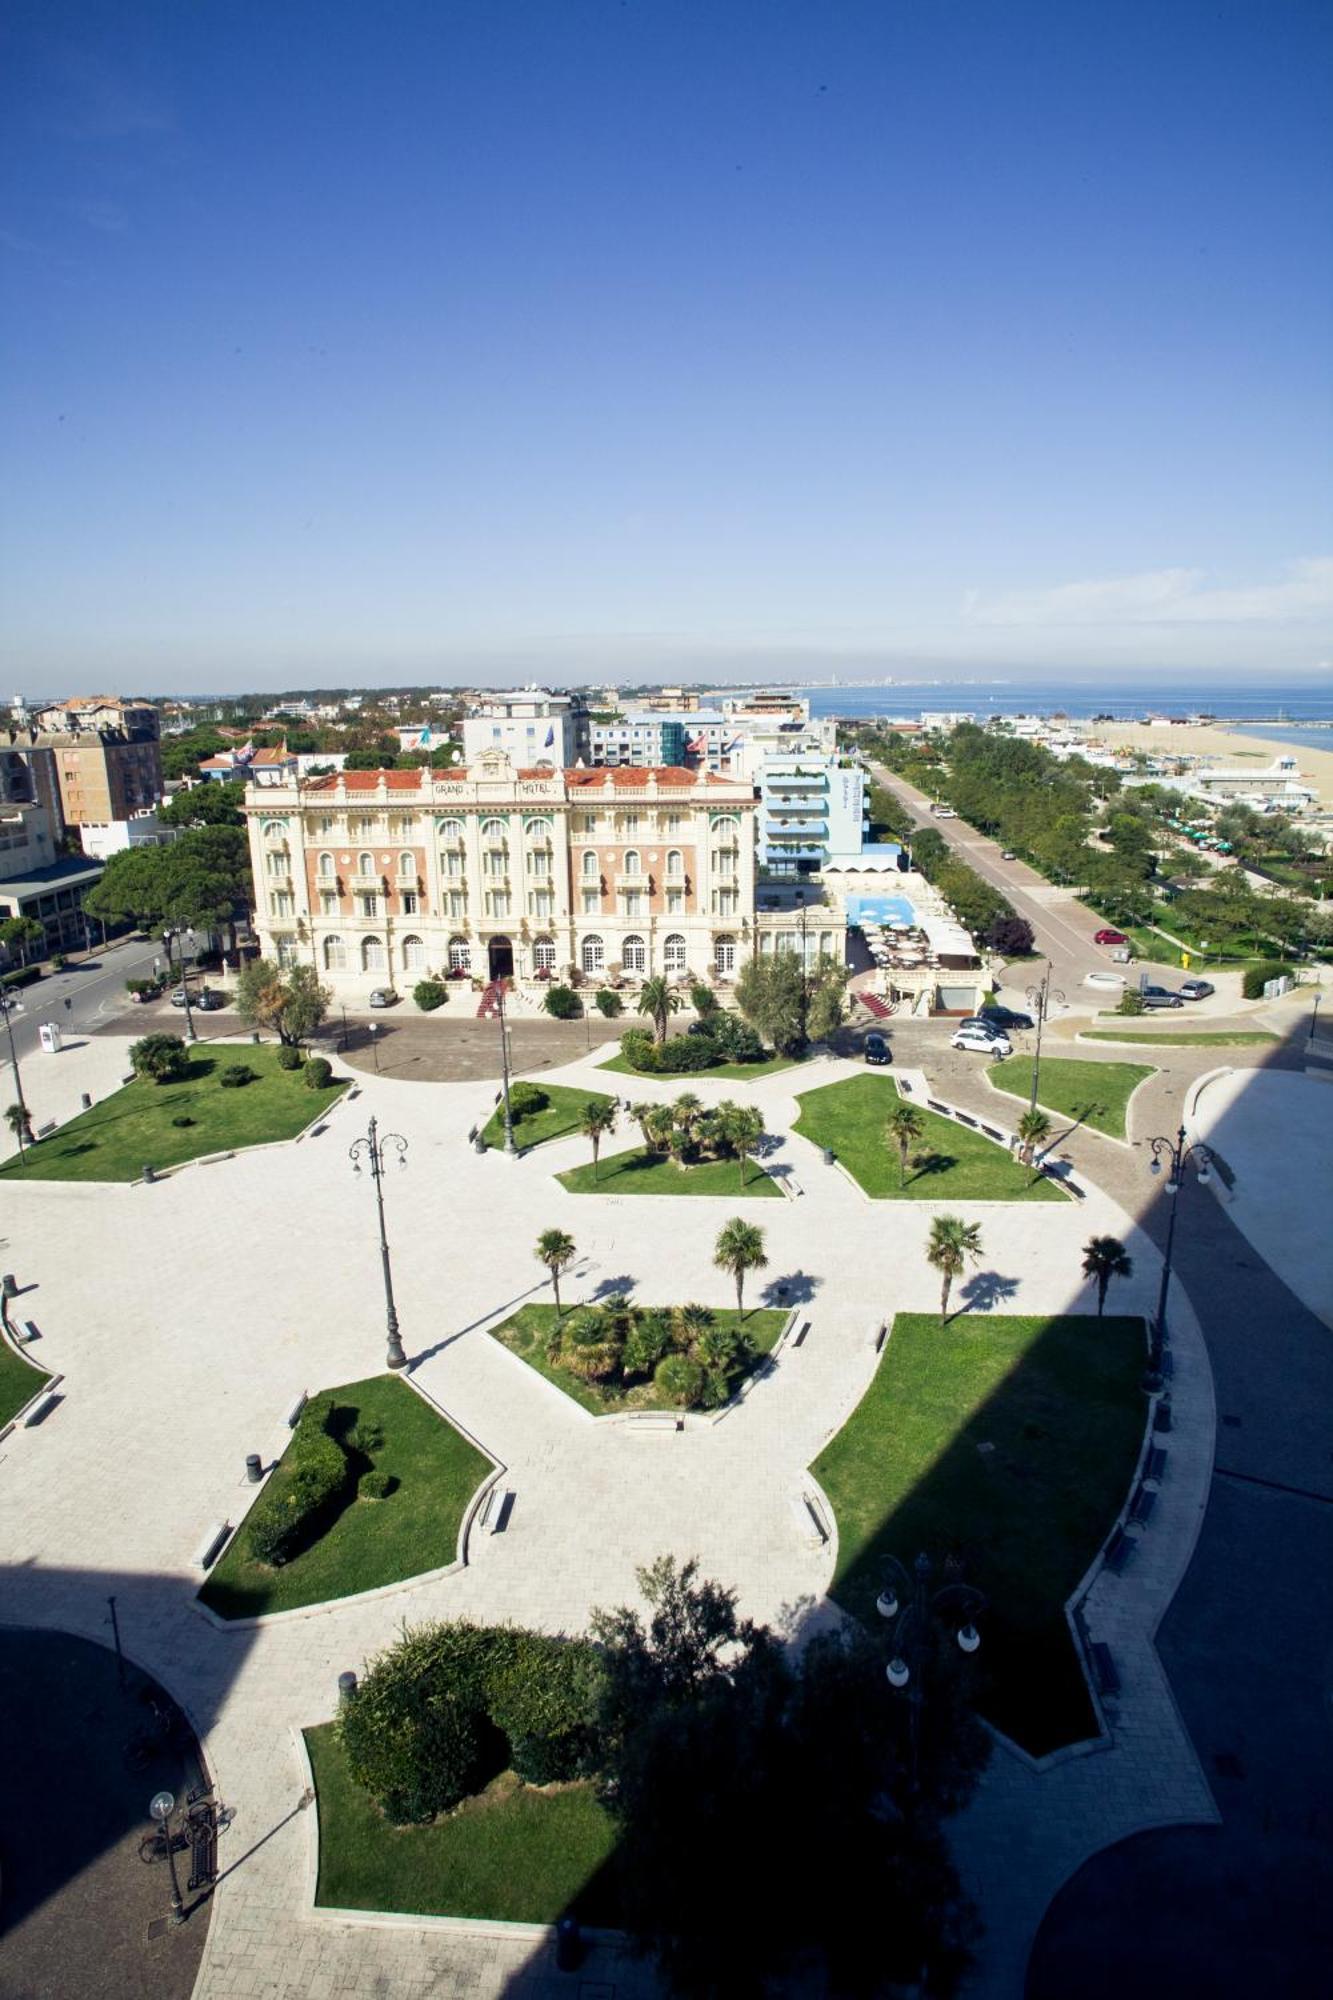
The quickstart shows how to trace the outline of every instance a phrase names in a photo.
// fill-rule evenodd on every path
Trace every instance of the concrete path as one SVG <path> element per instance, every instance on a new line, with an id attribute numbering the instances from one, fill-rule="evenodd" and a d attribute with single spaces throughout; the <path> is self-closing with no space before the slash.
<path id="1" fill-rule="evenodd" d="M 236 1822 L 201 1975 L 201 1996 L 375 1989 L 384 1993 L 541 1993 L 552 1975 L 545 1945 L 512 1933 L 480 1937 L 420 1925 L 352 1926 L 312 1914 L 311 1837 L 296 1732 L 333 1713 L 337 1674 L 390 1642 L 403 1621 L 462 1614 L 580 1631 L 593 1608 L 635 1597 L 634 1568 L 669 1548 L 737 1588 L 744 1611 L 792 1630 L 823 1609 L 835 1551 L 810 1547 L 793 1526 L 789 1496 L 865 1389 L 876 1363 L 870 1332 L 886 1315 L 934 1306 L 937 1284 L 922 1255 L 934 1204 L 872 1204 L 790 1130 L 796 1091 L 862 1071 L 835 1059 L 749 1085 L 689 1078 L 704 1100 L 751 1093 L 776 1140 L 768 1165 L 791 1168 L 802 1197 L 747 1210 L 769 1234 L 768 1284 L 784 1279 L 809 1298 L 810 1335 L 718 1425 L 647 1434 L 589 1419 L 487 1336 L 486 1328 L 527 1298 L 550 1296 L 530 1246 L 554 1222 L 573 1232 L 582 1254 L 570 1295 L 628 1283 L 642 1302 L 730 1302 L 729 1280 L 710 1261 L 725 1202 L 568 1195 L 552 1176 L 588 1154 L 583 1140 L 560 1141 L 519 1162 L 471 1152 L 465 1132 L 492 1107 L 490 1082 L 421 1086 L 373 1075 L 333 1113 L 322 1137 L 189 1169 L 153 1186 L 6 1185 L 4 1266 L 38 1287 L 22 1303 L 41 1328 L 38 1359 L 65 1372 L 64 1400 L 46 1424 L 0 1446 L 0 1477 L 22 1501 L 3 1510 L 4 1618 L 104 1636 L 105 1595 L 116 1592 L 126 1645 L 187 1707 Z M 244 1511 L 244 1454 L 272 1451 L 296 1393 L 375 1372 L 384 1349 L 371 1191 L 350 1172 L 345 1150 L 372 1113 L 409 1139 L 409 1169 L 386 1187 L 399 1314 L 418 1384 L 502 1463 L 517 1500 L 507 1533 L 475 1541 L 463 1572 L 222 1634 L 195 1609 L 191 1555 L 210 1524 Z M 1003 1751 L 957 1841 L 967 1875 L 983 1897 L 997 1966 L 1018 1964 L 1048 1896 L 1093 1848 L 1144 1822 L 1208 1814 L 1210 1805 L 1148 1640 L 1187 1557 L 1211 1446 L 1207 1368 L 1182 1305 L 1179 1451 L 1145 1558 L 1088 1603 L 1125 1662 L 1126 1690 L 1112 1747 L 1046 1773 Z M 1006 1311 L 1088 1311 L 1078 1254 L 1089 1233 L 1114 1232 L 1131 1246 L 1137 1271 L 1114 1300 L 1121 1311 L 1147 1311 L 1156 1286 L 1152 1244 L 1090 1170 L 1086 1203 L 972 1204 L 995 1268 L 1015 1285 Z M 126 1046 L 102 1037 L 69 1058 L 70 1085 L 115 1067 Z M 1000 1867 L 1006 1847 L 1028 1855 L 1027 1890 L 1018 1906 Z M 596 1973 L 623 1993 L 648 1989 L 644 1971 L 619 1964 Z M 584 1059 L 561 1070 L 560 1081 L 604 1087 L 609 1079 Z M 672 1097 L 681 1081 L 640 1079 L 634 1095 Z"/>

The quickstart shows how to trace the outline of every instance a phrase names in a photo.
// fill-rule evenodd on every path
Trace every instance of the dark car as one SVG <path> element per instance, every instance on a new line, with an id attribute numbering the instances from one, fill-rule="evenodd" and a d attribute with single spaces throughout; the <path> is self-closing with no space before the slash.
<path id="1" fill-rule="evenodd" d="M 892 1053 L 886 1038 L 881 1034 L 872 1032 L 866 1035 L 863 1046 L 864 1059 L 869 1065 L 886 1065 L 892 1063 Z"/>
<path id="2" fill-rule="evenodd" d="M 1018 1029 L 1032 1029 L 1034 1025 L 1033 1018 L 1027 1013 L 1010 1009 L 1004 1006 L 996 1004 L 985 1006 L 979 1010 L 978 1019 L 1000 1029 L 1007 1031 Z"/>
<path id="3" fill-rule="evenodd" d="M 1155 985 L 1148 985 L 1140 988 L 1140 996 L 1145 1007 L 1149 1009 L 1162 1008 L 1181 1008 L 1184 1003 L 1180 993 Z"/>
<path id="4" fill-rule="evenodd" d="M 225 1005 L 225 996 L 221 993 L 207 988 L 190 994 L 190 1003 L 192 1007 L 204 1011 L 217 1011 Z M 178 987 L 170 994 L 170 1003 L 174 1008 L 184 1009 L 186 1005 L 186 995 L 184 989 Z"/>
<path id="5" fill-rule="evenodd" d="M 1183 981 L 1178 991 L 1183 1000 L 1201 1000 L 1213 994 L 1215 990 L 1213 984 L 1204 979 L 1190 978 Z"/>

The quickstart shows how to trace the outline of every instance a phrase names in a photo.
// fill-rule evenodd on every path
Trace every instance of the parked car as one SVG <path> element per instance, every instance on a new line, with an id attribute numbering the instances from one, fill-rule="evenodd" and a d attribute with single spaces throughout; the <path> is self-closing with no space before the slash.
<path id="1" fill-rule="evenodd" d="M 1000 857 L 1003 862 L 1010 862 L 1016 860 L 1017 856 L 1014 850 L 1004 849 Z"/>
<path id="2" fill-rule="evenodd" d="M 1101 928 L 1094 934 L 1094 942 L 1099 945 L 1108 946 L 1121 946 L 1130 942 L 1124 934 L 1112 928 Z"/>
<path id="3" fill-rule="evenodd" d="M 1145 985 L 1140 988 L 1140 996 L 1145 1007 L 1149 1009 L 1164 1008 L 1181 1008 L 1184 1003 L 1180 993 L 1155 985 Z"/>
<path id="4" fill-rule="evenodd" d="M 193 1007 L 205 1011 L 215 1011 L 225 1006 L 225 996 L 220 992 L 206 987 L 190 994 L 190 1002 Z M 186 1002 L 185 988 L 178 987 L 170 994 L 170 1003 L 173 1007 L 184 1009 Z"/>
<path id="5" fill-rule="evenodd" d="M 1183 981 L 1178 991 L 1183 1000 L 1200 1000 L 1213 994 L 1215 990 L 1213 984 L 1204 979 L 1190 978 Z"/>
<path id="6" fill-rule="evenodd" d="M 963 1023 L 951 1037 L 951 1047 L 967 1052 L 985 1053 L 997 1057 L 1004 1057 L 1012 1053 L 1012 1045 L 1006 1036 L 974 1023 Z"/>
<path id="7" fill-rule="evenodd" d="M 978 1019 L 1002 1031 L 1013 1030 L 1031 1030 L 1034 1026 L 1033 1018 L 1029 1014 L 997 1004 L 983 1006 L 979 1011 Z"/>
<path id="8" fill-rule="evenodd" d="M 396 991 L 390 988 L 386 989 L 373 989 L 369 995 L 368 1004 L 371 1009 L 384 1009 L 397 1004 L 399 997 Z"/>
<path id="9" fill-rule="evenodd" d="M 864 1059 L 869 1065 L 887 1065 L 892 1063 L 892 1052 L 886 1039 L 882 1034 L 871 1032 L 865 1036 L 863 1046 Z"/>

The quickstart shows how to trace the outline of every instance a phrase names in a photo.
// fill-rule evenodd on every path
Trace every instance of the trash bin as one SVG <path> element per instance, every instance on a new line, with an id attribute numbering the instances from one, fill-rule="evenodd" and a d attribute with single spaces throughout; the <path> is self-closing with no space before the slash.
<path id="1" fill-rule="evenodd" d="M 475 1137 L 473 1142 L 475 1154 L 482 1155 L 488 1150 L 483 1136 L 479 1131 Z"/>
<path id="2" fill-rule="evenodd" d="M 260 1455 L 256 1453 L 246 1455 L 246 1467 L 247 1479 L 249 1483 L 259 1483 L 262 1477 L 262 1461 Z"/>
<path id="3" fill-rule="evenodd" d="M 831 1165 L 836 1163 L 834 1150 L 827 1147 L 823 1149 L 823 1160 L 826 1165 Z"/>
<path id="4" fill-rule="evenodd" d="M 581 1963 L 580 1930 L 578 1921 L 571 1916 L 565 1915 L 558 1920 L 556 1928 L 556 1967 L 562 1971 L 576 1971 Z"/>
<path id="5" fill-rule="evenodd" d="M 91 1094 L 84 1091 L 81 1095 L 81 1109 L 86 1110 L 91 1109 L 93 1101 Z"/>
<path id="6" fill-rule="evenodd" d="M 338 1693 L 340 1701 L 354 1694 L 357 1689 L 357 1676 L 355 1672 L 350 1670 L 345 1670 L 338 1675 Z"/>
<path id="7" fill-rule="evenodd" d="M 145 1183 L 153 1183 L 155 1179 L 154 1169 L 151 1165 L 145 1164 L 142 1169 L 142 1178 Z"/>

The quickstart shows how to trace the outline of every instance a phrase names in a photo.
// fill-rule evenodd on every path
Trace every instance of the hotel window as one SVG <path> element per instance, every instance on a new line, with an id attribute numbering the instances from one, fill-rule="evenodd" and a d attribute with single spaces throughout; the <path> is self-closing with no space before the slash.
<path id="1" fill-rule="evenodd" d="M 623 815 L 620 829 L 621 837 L 632 840 L 638 838 L 640 831 L 640 822 L 639 815 L 635 812 L 630 812 Z"/>
<path id="2" fill-rule="evenodd" d="M 737 891 L 733 889 L 720 889 L 714 892 L 714 909 L 717 914 L 725 916 L 732 916 L 736 914 L 738 898 Z"/>
<path id="3" fill-rule="evenodd" d="M 364 879 L 371 876 L 375 873 L 373 857 L 369 852 L 363 852 L 358 855 L 357 866 L 357 874 Z"/>
<path id="4" fill-rule="evenodd" d="M 402 891 L 400 897 L 402 914 L 407 915 L 417 914 L 419 909 L 419 899 L 417 891 Z"/>
<path id="5" fill-rule="evenodd" d="M 644 912 L 643 906 L 644 900 L 642 892 L 637 890 L 624 891 L 624 917 L 637 919 L 643 916 Z"/>
<path id="6" fill-rule="evenodd" d="M 336 873 L 333 854 L 325 853 L 320 855 L 318 865 L 319 876 L 324 879 L 332 879 Z"/>
<path id="7" fill-rule="evenodd" d="M 332 891 L 321 891 L 321 913 L 325 916 L 332 916 L 337 914 L 339 905 L 338 895 Z"/>
<path id="8" fill-rule="evenodd" d="M 533 945 L 533 965 L 536 972 L 553 972 L 556 964 L 556 946 L 551 938 L 537 938 Z"/>
<path id="9" fill-rule="evenodd" d="M 583 890 L 582 903 L 583 915 L 597 915 L 600 910 L 600 894 L 597 889 Z"/>
<path id="10" fill-rule="evenodd" d="M 674 849 L 669 851 L 667 856 L 666 873 L 669 878 L 679 878 L 683 873 L 683 856 L 679 850 Z"/>
<path id="11" fill-rule="evenodd" d="M 599 877 L 599 864 L 597 854 L 593 851 L 585 851 L 582 857 L 581 867 L 583 879 L 587 881 Z"/>
<path id="12" fill-rule="evenodd" d="M 276 852 L 269 852 L 266 857 L 268 874 L 272 877 L 283 878 L 289 873 L 289 863 L 285 854 Z"/>
<path id="13" fill-rule="evenodd" d="M 627 876 L 638 876 L 641 872 L 641 855 L 636 849 L 627 849 L 623 858 L 623 873 Z"/>
<path id="14" fill-rule="evenodd" d="M 342 938 L 336 935 L 325 938 L 323 946 L 323 959 L 325 969 L 330 971 L 346 969 L 346 948 Z"/>
<path id="15" fill-rule="evenodd" d="M 666 913 L 670 915 L 683 915 L 685 910 L 685 897 L 683 889 L 669 887 L 666 892 Z"/>
<path id="16" fill-rule="evenodd" d="M 596 832 L 596 814 L 589 812 L 576 814 L 573 830 L 579 837 L 593 837 Z"/>
<path id="17" fill-rule="evenodd" d="M 488 915 L 494 918 L 507 918 L 511 915 L 510 902 L 510 897 L 507 891 L 490 891 L 486 898 Z"/>
<path id="18" fill-rule="evenodd" d="M 444 873 L 450 877 L 459 877 L 464 873 L 465 857 L 461 851 L 450 847 L 444 851 L 441 856 Z"/>
<path id="19" fill-rule="evenodd" d="M 451 919 L 461 919 L 466 916 L 467 904 L 466 892 L 458 890 L 453 890 L 448 893 L 448 913 Z"/>
<path id="20" fill-rule="evenodd" d="M 287 892 L 277 892 L 272 898 L 272 914 L 278 918 L 290 918 L 293 914 L 293 896 Z"/>
<path id="21" fill-rule="evenodd" d="M 503 878 L 507 874 L 508 858 L 507 849 L 487 849 L 483 856 L 484 873 L 493 879 Z"/>
<path id="22" fill-rule="evenodd" d="M 646 970 L 647 956 L 644 938 L 638 935 L 631 935 L 624 939 L 622 949 L 622 963 L 627 972 L 641 974 Z"/>
<path id="23" fill-rule="evenodd" d="M 335 831 L 335 820 L 330 816 L 320 816 L 317 822 L 317 831 L 321 837 L 332 837 Z"/>
<path id="24" fill-rule="evenodd" d="M 666 937 L 663 947 L 663 964 L 665 972 L 669 974 L 679 974 L 685 972 L 687 959 L 686 939 L 681 934 L 672 934 Z"/>
<path id="25" fill-rule="evenodd" d="M 398 870 L 400 879 L 415 879 L 417 871 L 415 857 L 411 851 L 404 851 L 399 855 Z"/>
<path id="26" fill-rule="evenodd" d="M 538 879 L 548 878 L 551 873 L 551 855 L 546 849 L 532 849 L 527 856 L 527 867 L 531 876 Z"/>
<path id="27" fill-rule="evenodd" d="M 528 913 L 535 918 L 550 919 L 553 909 L 553 900 L 550 890 L 538 890 L 529 892 L 528 901 Z"/>
<path id="28" fill-rule="evenodd" d="M 373 893 L 363 893 L 357 897 L 358 915 L 362 918 L 376 918 L 379 913 L 379 896 Z"/>
<path id="29" fill-rule="evenodd" d="M 447 962 L 450 973 L 468 973 L 470 966 L 470 947 L 466 939 L 455 937 L 450 939 L 447 948 Z"/>
<path id="30" fill-rule="evenodd" d="M 664 831 L 668 837 L 678 836 L 683 830 L 683 820 L 682 815 L 676 812 L 670 812 L 665 816 Z"/>

